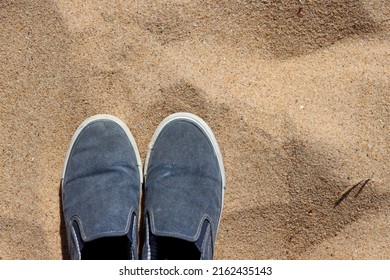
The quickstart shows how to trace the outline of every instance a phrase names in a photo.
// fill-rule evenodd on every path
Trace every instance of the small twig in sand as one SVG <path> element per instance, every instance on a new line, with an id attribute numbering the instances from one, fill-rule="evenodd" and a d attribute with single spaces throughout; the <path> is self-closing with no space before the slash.
<path id="1" fill-rule="evenodd" d="M 371 179 L 366 179 L 361 185 L 360 189 L 359 190 L 356 194 L 355 197 L 356 197 L 360 194 L 363 189 L 367 184 L 370 180 Z"/>
<path id="2" fill-rule="evenodd" d="M 359 190 L 355 196 L 356 197 L 360 194 L 362 190 L 367 184 L 370 180 L 371 179 L 367 179 L 365 180 L 359 181 L 359 182 L 352 186 L 347 187 L 340 195 L 340 196 L 335 203 L 334 207 L 338 206 L 349 194 L 350 192 L 360 185 L 361 185 L 360 189 Z"/>

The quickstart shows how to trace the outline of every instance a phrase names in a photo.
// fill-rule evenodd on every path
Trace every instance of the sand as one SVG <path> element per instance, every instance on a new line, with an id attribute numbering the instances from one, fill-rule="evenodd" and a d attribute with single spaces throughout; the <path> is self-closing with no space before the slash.
<path id="1" fill-rule="evenodd" d="M 78 126 L 85 118 L 100 113 L 116 115 L 128 125 L 136 139 L 143 160 L 155 128 L 169 114 L 180 111 L 192 112 L 205 119 L 213 130 L 223 154 L 227 178 L 224 209 L 216 246 L 216 259 L 390 259 L 390 82 L 390 2 L 386 0 L 295 1 L 213 0 L 185 0 L 101 1 L 66 0 L 16 1 L 1 0 L 0 5 L 0 187 L 0 259 L 67 259 L 66 235 L 61 217 L 60 182 L 64 159 L 71 137 Z M 344 191 L 354 186 L 348 194 Z"/>

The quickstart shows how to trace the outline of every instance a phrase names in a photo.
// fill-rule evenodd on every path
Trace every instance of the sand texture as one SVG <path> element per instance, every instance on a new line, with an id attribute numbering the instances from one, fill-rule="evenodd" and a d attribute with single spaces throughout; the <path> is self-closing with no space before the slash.
<path id="1" fill-rule="evenodd" d="M 169 114 L 180 111 L 192 112 L 203 118 L 212 128 L 222 150 L 227 178 L 224 209 L 216 246 L 216 259 L 390 259 L 390 2 L 386 0 L 290 0 L 263 1 L 257 0 L 164 0 L 108 1 L 58 0 L 22 1 L 0 0 L 0 259 L 69 259 L 60 203 L 60 182 L 65 154 L 74 131 L 85 118 L 100 113 L 115 115 L 128 125 L 137 141 L 143 162 L 151 138 L 156 127 Z"/>

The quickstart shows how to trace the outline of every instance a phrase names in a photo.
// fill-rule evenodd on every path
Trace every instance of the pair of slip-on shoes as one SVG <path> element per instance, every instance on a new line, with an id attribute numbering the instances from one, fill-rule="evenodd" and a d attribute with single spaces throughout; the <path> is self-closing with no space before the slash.
<path id="1" fill-rule="evenodd" d="M 141 254 L 141 259 L 213 259 L 214 246 L 222 210 L 225 181 L 225 176 L 221 153 L 212 131 L 202 119 L 189 113 L 177 113 L 168 117 L 159 125 L 150 143 L 143 174 L 140 156 L 134 139 L 128 127 L 118 118 L 108 115 L 97 115 L 89 118 L 82 123 L 74 134 L 66 157 L 62 178 L 62 200 L 64 219 L 67 232 L 70 254 L 72 259 L 138 259 L 138 226 L 142 186 L 144 180 L 142 231 L 143 242 Z"/>

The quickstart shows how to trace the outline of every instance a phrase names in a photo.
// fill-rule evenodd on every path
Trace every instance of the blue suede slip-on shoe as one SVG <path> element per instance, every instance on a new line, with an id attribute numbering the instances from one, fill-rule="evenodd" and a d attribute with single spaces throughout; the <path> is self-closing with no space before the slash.
<path id="1" fill-rule="evenodd" d="M 144 191 L 145 203 L 143 214 L 144 231 L 143 236 L 142 259 L 212 259 L 214 254 L 214 246 L 222 212 L 225 182 L 225 173 L 221 154 L 218 145 L 210 128 L 201 118 L 189 113 L 177 113 L 168 117 L 159 125 L 150 143 L 145 165 L 145 187 Z"/>
<path id="2" fill-rule="evenodd" d="M 138 222 L 140 199 L 140 192 L 143 178 L 140 156 L 134 139 L 128 127 L 118 118 L 108 115 L 96 115 L 85 120 L 79 127 L 72 138 L 66 158 L 62 178 L 62 200 L 64 219 L 67 232 L 70 254 L 72 259 L 137 259 L 138 237 Z"/>

